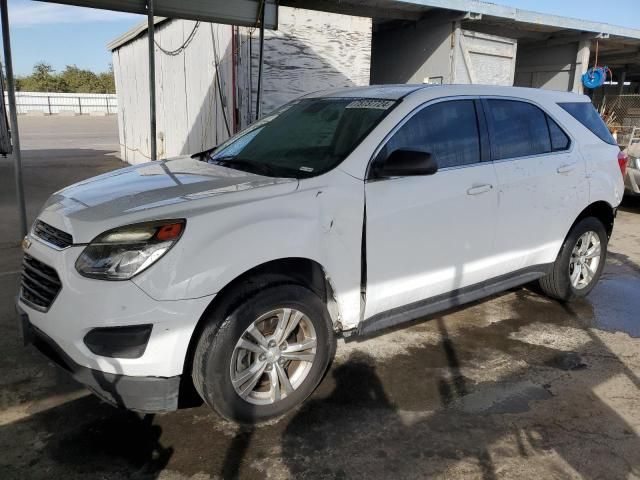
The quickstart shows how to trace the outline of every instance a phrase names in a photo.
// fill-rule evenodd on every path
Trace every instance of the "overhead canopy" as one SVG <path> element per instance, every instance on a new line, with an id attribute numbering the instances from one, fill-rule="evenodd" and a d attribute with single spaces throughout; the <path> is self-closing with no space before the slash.
<path id="1" fill-rule="evenodd" d="M 502 25 L 517 28 L 524 24 L 535 26 L 548 27 L 558 30 L 567 30 L 604 33 L 640 39 L 640 30 L 607 24 L 602 22 L 592 21 L 535 12 L 478 0 L 325 0 L 281 0 L 279 5 L 326 11 L 384 19 L 418 20 L 428 14 L 444 10 L 476 14 L 485 17 L 489 17 L 499 21 Z"/>
<path id="2" fill-rule="evenodd" d="M 434 15 L 463 13 L 467 15 L 462 21 L 478 31 L 486 31 L 519 40 L 521 45 L 531 42 L 549 41 L 558 42 L 586 38 L 599 39 L 599 63 L 626 70 L 630 76 L 640 77 L 640 30 L 591 21 L 534 12 L 477 0 L 279 0 L 265 0 L 265 28 L 277 29 L 277 6 L 280 5 L 369 17 L 373 19 L 375 28 L 387 28 L 398 22 L 415 21 Z M 261 0 L 154 0 L 154 14 L 161 17 L 197 20 L 246 26 L 255 26 L 260 10 Z M 146 14 L 146 0 L 38 0 L 49 2 L 136 13 Z"/>
<path id="3" fill-rule="evenodd" d="M 605 23 L 534 12 L 477 0 L 280 0 L 279 5 L 326 11 L 351 15 L 367 16 L 373 19 L 374 29 L 381 30 L 424 19 L 451 16 L 461 21 L 463 28 L 517 39 L 519 47 L 535 43 L 539 45 L 546 42 L 551 45 L 592 39 L 591 64 L 595 59 L 596 42 L 598 47 L 598 64 L 615 68 L 617 72 L 625 71 L 627 80 L 640 81 L 640 29 L 617 26 Z"/>
<path id="4" fill-rule="evenodd" d="M 187 19 L 244 26 L 256 26 L 259 19 L 261 0 L 154 0 L 154 14 L 162 17 Z M 147 15 L 147 0 L 38 0 L 50 3 L 55 3 L 141 14 Z M 264 0 L 264 26 L 268 29 L 277 29 L 277 7 L 276 0 Z"/>

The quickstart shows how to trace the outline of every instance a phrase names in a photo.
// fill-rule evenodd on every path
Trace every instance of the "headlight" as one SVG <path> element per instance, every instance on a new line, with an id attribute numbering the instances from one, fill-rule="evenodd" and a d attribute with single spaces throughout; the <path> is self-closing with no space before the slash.
<path id="1" fill-rule="evenodd" d="M 105 280 L 126 280 L 131 278 L 144 270 L 161 258 L 179 239 L 183 232 L 186 223 L 183 219 L 148 222 L 121 227 L 106 232 L 96 237 L 85 249 L 76 261 L 75 267 L 80 274 L 86 277 Z"/>

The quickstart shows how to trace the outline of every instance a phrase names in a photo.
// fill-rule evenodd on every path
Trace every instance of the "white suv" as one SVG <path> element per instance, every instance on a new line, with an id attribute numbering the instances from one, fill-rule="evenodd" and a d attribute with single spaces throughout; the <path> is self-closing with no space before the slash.
<path id="1" fill-rule="evenodd" d="M 587 97 L 568 93 L 493 86 L 414 86 L 405 85 L 336 90 L 307 96 L 284 106 L 216 148 L 201 154 L 126 168 L 73 185 L 51 196 L 24 242 L 24 270 L 18 304 L 24 336 L 103 399 L 139 411 L 175 410 L 193 385 L 204 401 L 224 417 L 242 422 L 258 422 L 284 413 L 303 401 L 317 387 L 334 355 L 337 335 L 363 335 L 535 280 L 548 295 L 565 302 L 588 294 L 601 274 L 617 207 L 622 198 L 625 159 Z"/>

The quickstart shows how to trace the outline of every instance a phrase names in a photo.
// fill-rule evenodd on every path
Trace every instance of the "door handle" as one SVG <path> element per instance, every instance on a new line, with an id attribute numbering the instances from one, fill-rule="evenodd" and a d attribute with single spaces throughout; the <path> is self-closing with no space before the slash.
<path id="1" fill-rule="evenodd" d="M 572 171 L 576 168 L 576 164 L 574 162 L 573 164 L 569 164 L 563 165 L 557 168 L 557 173 L 563 174 L 564 173 L 568 173 Z"/>
<path id="2" fill-rule="evenodd" d="M 484 184 L 486 185 L 483 185 L 472 187 L 467 190 L 467 194 L 470 195 L 477 195 L 488 192 L 493 189 L 493 185 L 489 184 Z"/>

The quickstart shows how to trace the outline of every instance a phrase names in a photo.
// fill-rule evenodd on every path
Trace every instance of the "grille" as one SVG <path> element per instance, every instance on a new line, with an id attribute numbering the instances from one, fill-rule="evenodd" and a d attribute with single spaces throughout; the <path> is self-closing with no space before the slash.
<path id="1" fill-rule="evenodd" d="M 33 232 L 36 236 L 50 244 L 60 248 L 65 248 L 73 244 L 73 239 L 71 235 L 50 225 L 38 220 L 35 225 Z"/>
<path id="2" fill-rule="evenodd" d="M 37 260 L 29 255 L 25 254 L 23 261 L 23 269 L 21 281 L 21 286 L 20 297 L 26 303 L 41 311 L 47 311 L 55 299 L 61 288 L 61 283 L 56 271 L 52 268 Z"/>

